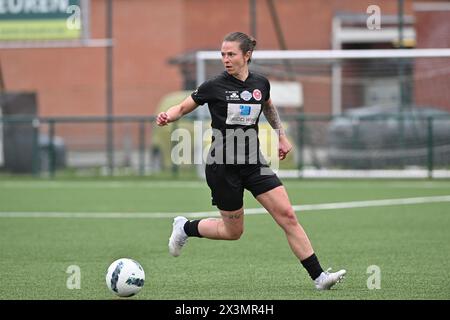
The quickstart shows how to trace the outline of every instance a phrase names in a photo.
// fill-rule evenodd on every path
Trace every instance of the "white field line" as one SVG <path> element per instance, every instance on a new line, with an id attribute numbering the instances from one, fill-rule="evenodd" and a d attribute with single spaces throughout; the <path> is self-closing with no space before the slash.
<path id="1" fill-rule="evenodd" d="M 160 212 L 128 213 L 110 213 L 88 212 L 0 212 L 0 218 L 101 218 L 105 219 L 118 218 L 144 218 L 148 219 L 155 218 L 172 218 L 181 215 L 190 218 L 196 218 L 215 217 L 219 216 L 218 211 L 207 211 L 203 212 Z M 298 212 L 325 210 L 347 209 L 386 206 L 409 205 L 416 204 L 435 203 L 450 202 L 450 194 L 443 196 L 418 197 L 412 198 L 389 199 L 345 202 L 319 204 L 301 205 L 293 206 L 293 209 Z M 264 208 L 250 208 L 245 210 L 245 215 L 254 215 L 268 213 Z"/>
<path id="2" fill-rule="evenodd" d="M 59 189 L 63 188 L 72 189 L 114 189 L 137 188 L 148 188 L 152 189 L 169 188 L 207 188 L 206 183 L 199 181 L 169 182 L 164 181 L 148 182 L 135 182 L 137 183 L 129 182 L 66 182 L 21 182 L 23 181 L 15 182 L 8 181 L 6 182 L 0 182 L 0 188 L 4 188 L 11 189 L 15 188 L 36 189 Z"/>
<path id="3" fill-rule="evenodd" d="M 200 181 L 169 182 L 165 181 L 145 182 L 72 182 L 67 183 L 63 182 L 34 182 L 12 181 L 0 182 L 0 189 L 91 189 L 125 189 L 129 188 L 150 189 L 171 189 L 175 188 L 186 189 L 203 189 L 208 190 L 206 182 Z M 285 181 L 286 185 L 288 189 L 321 189 L 338 188 L 343 189 L 347 188 L 352 189 L 383 189 L 388 188 L 411 189 L 450 189 L 450 183 L 420 182 L 416 183 L 406 182 L 385 182 L 382 184 L 367 182 L 352 183 L 340 182 L 309 181 L 298 185 L 289 183 L 289 181 Z"/>

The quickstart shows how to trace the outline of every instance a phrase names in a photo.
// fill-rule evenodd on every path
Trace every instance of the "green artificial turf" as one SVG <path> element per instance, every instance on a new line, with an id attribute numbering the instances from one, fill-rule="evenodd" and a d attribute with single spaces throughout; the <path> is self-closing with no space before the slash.
<path id="1" fill-rule="evenodd" d="M 245 216 L 245 233 L 239 241 L 217 241 L 193 238 L 189 240 L 180 257 L 174 258 L 168 254 L 167 244 L 171 229 L 172 218 L 48 218 L 0 217 L 0 299 L 119 299 L 107 290 L 105 279 L 106 270 L 111 262 L 122 257 L 132 258 L 140 262 L 146 273 L 145 285 L 140 293 L 131 299 L 190 299 L 233 299 L 292 300 L 315 299 L 450 299 L 450 201 L 396 206 L 382 206 L 297 212 L 298 218 L 309 236 L 323 267 L 344 268 L 348 271 L 346 280 L 325 293 L 316 291 L 306 272 L 290 250 L 283 232 L 268 214 L 249 215 Z M 209 189 L 203 181 L 147 181 L 142 179 L 123 181 L 54 181 L 10 178 L 0 180 L 0 212 L 74 212 L 99 213 L 168 212 L 173 213 L 216 210 L 210 203 Z M 375 181 L 334 181 L 286 180 L 285 184 L 294 205 L 450 195 L 450 181 L 405 181 L 397 180 Z M 66 272 L 70 265 L 79 266 L 81 273 L 81 289 L 67 289 L 67 282 L 72 276 Z M 378 266 L 380 271 L 380 289 L 368 289 L 373 277 L 370 266 Z M 245 199 L 245 208 L 260 207 L 248 192 Z"/>

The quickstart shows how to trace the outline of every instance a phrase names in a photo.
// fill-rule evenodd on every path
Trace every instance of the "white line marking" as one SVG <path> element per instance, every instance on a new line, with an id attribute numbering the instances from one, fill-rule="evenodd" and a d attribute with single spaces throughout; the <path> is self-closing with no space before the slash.
<path id="1" fill-rule="evenodd" d="M 206 184 L 200 181 L 169 182 L 167 181 L 143 182 L 91 182 L 52 182 L 54 181 L 37 182 L 33 181 L 29 182 L 17 181 L 18 182 L 10 181 L 0 182 L 0 188 L 5 188 L 9 189 L 11 188 L 40 189 L 44 188 L 49 189 L 59 189 L 63 188 L 72 189 L 105 189 L 148 188 L 152 189 L 167 188 L 205 188 Z"/>
<path id="2" fill-rule="evenodd" d="M 199 189 L 203 189 L 208 190 L 207 184 L 203 181 L 188 181 L 159 181 L 143 182 L 121 181 L 108 181 L 100 182 L 96 181 L 88 182 L 82 182 L 72 181 L 68 182 L 48 181 L 0 181 L 0 189 L 60 189 L 64 188 L 71 189 L 118 189 L 137 188 L 160 189 L 166 188 Z M 427 182 L 422 181 L 400 182 L 396 181 L 379 183 L 369 182 L 358 182 L 352 181 L 351 183 L 339 182 L 309 181 L 302 183 L 292 183 L 288 180 L 284 181 L 288 189 L 296 188 L 297 189 L 321 189 L 336 188 L 361 189 L 388 188 L 421 189 L 450 189 L 450 183 L 441 181 Z"/>
<path id="3" fill-rule="evenodd" d="M 110 213 L 88 212 L 0 212 L 0 218 L 99 218 L 103 219 L 122 218 L 172 218 L 181 215 L 190 218 L 196 218 L 215 217 L 219 216 L 218 211 L 206 211 L 204 212 L 179 212 L 177 213 L 163 212 L 125 213 Z M 408 205 L 416 204 L 433 203 L 450 202 L 450 195 L 438 196 L 392 199 L 373 200 L 363 201 L 342 202 L 321 204 L 299 205 L 293 206 L 293 209 L 298 212 L 325 210 L 346 209 L 385 206 Z M 245 210 L 245 215 L 254 215 L 268 213 L 264 208 L 250 208 Z"/>

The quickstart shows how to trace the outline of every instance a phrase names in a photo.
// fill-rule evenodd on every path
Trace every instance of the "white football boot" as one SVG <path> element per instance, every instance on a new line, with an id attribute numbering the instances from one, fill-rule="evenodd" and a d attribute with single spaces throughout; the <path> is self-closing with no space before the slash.
<path id="1" fill-rule="evenodd" d="M 169 251 L 172 256 L 177 257 L 180 255 L 180 252 L 182 248 L 186 243 L 188 239 L 188 237 L 184 230 L 184 224 L 189 220 L 184 217 L 180 216 L 174 218 L 173 227 L 172 233 L 169 239 Z"/>
<path id="2" fill-rule="evenodd" d="M 346 273 L 346 270 L 340 270 L 336 272 L 330 274 L 331 268 L 330 268 L 325 271 L 321 273 L 319 277 L 314 280 L 315 285 L 316 289 L 321 290 L 328 290 L 334 285 L 337 283 L 341 282 L 343 280 Z"/>

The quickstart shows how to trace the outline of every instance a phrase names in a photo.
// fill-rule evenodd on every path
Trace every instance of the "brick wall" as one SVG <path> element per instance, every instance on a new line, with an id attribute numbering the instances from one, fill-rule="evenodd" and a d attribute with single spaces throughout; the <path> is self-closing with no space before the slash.
<path id="1" fill-rule="evenodd" d="M 182 77 L 178 68 L 168 63 L 169 58 L 197 49 L 219 49 L 223 36 L 229 32 L 238 30 L 250 32 L 249 1 L 243 0 L 114 0 L 114 114 L 147 115 L 152 114 L 159 100 L 166 94 L 172 91 L 182 89 Z M 73 115 L 100 115 L 106 113 L 105 84 L 105 48 L 70 48 L 64 49 L 38 49 L 0 50 L 0 61 L 7 90 L 19 90 L 34 91 L 38 93 L 39 113 L 46 116 Z M 374 3 L 370 0 L 276 0 L 276 6 L 288 49 L 331 49 L 331 19 L 337 11 L 365 14 L 367 6 Z M 257 31 L 258 49 L 279 49 L 266 0 L 257 0 Z M 308 85 L 310 94 L 305 95 L 306 112 L 329 112 L 330 85 L 321 83 Z M 105 0 L 91 0 L 91 32 L 93 38 L 105 38 Z M 397 1 L 387 0 L 377 0 L 384 14 L 396 14 Z M 406 0 L 406 14 L 411 14 L 412 0 Z"/>
<path id="2" fill-rule="evenodd" d="M 416 76 L 414 86 L 414 90 L 415 100 L 417 104 L 431 106 L 450 111 L 450 58 L 435 58 L 431 59 L 417 59 L 415 63 L 415 68 Z M 417 48 L 450 48 L 450 4 L 448 10 L 444 11 L 424 10 L 426 11 L 419 10 L 415 12 L 416 20 L 417 42 Z"/>

